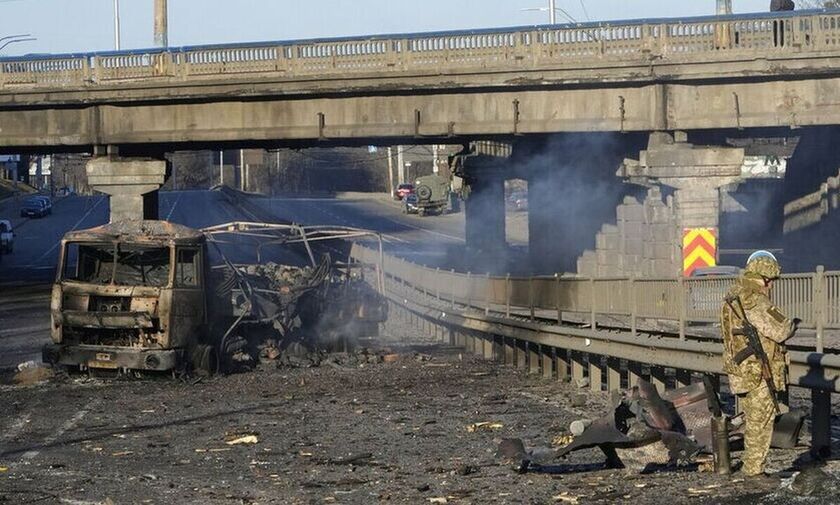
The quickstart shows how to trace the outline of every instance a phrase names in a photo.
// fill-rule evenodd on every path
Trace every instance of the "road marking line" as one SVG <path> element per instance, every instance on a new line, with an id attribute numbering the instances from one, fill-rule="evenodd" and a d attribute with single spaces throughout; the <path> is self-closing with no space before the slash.
<path id="1" fill-rule="evenodd" d="M 100 197 L 96 202 L 74 225 L 69 231 L 76 230 L 83 221 L 88 218 L 91 213 L 105 200 L 105 197 Z M 43 254 L 31 264 L 22 266 L 21 268 L 33 268 L 40 265 L 37 264 L 39 263 L 53 252 L 60 245 L 61 241 L 60 240 L 47 251 Z"/>
<path id="2" fill-rule="evenodd" d="M 0 330 L 0 337 L 25 333 L 31 331 L 49 330 L 51 325 L 47 324 L 43 325 L 31 326 L 19 328 Z"/>
<path id="3" fill-rule="evenodd" d="M 78 424 L 92 409 L 96 401 L 94 400 L 89 403 L 85 408 L 79 411 L 58 428 L 55 433 L 45 439 L 41 445 L 41 447 L 46 447 L 56 442 L 63 434 L 77 426 Z M 31 450 L 33 451 L 28 451 L 21 456 L 21 459 L 32 460 L 40 454 L 40 450 Z"/>

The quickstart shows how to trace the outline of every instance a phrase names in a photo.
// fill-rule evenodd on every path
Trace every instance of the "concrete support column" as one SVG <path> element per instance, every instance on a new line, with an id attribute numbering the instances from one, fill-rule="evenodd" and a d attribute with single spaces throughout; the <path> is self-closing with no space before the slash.
<path id="1" fill-rule="evenodd" d="M 565 197 L 564 193 L 566 189 L 563 181 L 562 174 L 559 170 L 542 170 L 528 175 L 528 220 L 529 254 L 531 265 L 535 272 L 547 273 L 557 270 L 558 263 L 563 261 L 558 257 L 562 251 L 569 249 L 563 243 L 569 238 L 562 233 L 558 233 L 558 227 L 562 221 L 558 213 L 558 199 Z"/>
<path id="2" fill-rule="evenodd" d="M 129 220 L 159 219 L 158 191 L 165 181 L 166 173 L 166 162 L 155 160 L 136 160 L 122 159 L 110 156 L 91 158 L 86 167 L 89 185 L 92 189 L 110 195 L 110 222 Z"/>
<path id="3" fill-rule="evenodd" d="M 502 257 L 506 251 L 505 204 L 504 178 L 494 173 L 479 173 L 471 177 L 469 194 L 465 204 L 465 214 L 466 224 L 465 235 L 467 248 L 480 256 L 493 258 Z"/>

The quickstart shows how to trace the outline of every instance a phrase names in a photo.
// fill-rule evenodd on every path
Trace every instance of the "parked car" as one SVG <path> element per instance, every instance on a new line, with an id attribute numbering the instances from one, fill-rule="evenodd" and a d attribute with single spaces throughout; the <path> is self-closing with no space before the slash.
<path id="1" fill-rule="evenodd" d="M 402 212 L 405 214 L 419 214 L 420 212 L 419 199 L 417 195 L 412 193 L 407 195 L 403 199 L 403 207 Z"/>
<path id="2" fill-rule="evenodd" d="M 14 239 L 15 235 L 12 224 L 9 220 L 0 220 L 0 253 L 4 253 L 8 254 L 13 252 Z"/>
<path id="3" fill-rule="evenodd" d="M 25 200 L 21 209 L 20 212 L 21 217 L 35 217 L 39 218 L 47 215 L 48 211 L 46 203 L 42 200 L 38 198 L 30 198 Z"/>
<path id="4" fill-rule="evenodd" d="M 394 193 L 394 198 L 399 201 L 404 199 L 408 195 L 414 193 L 414 185 L 410 184 L 400 184 Z"/>
<path id="5" fill-rule="evenodd" d="M 37 199 L 43 201 L 45 205 L 47 210 L 47 214 L 52 214 L 52 201 L 50 197 L 48 196 L 41 195 L 37 195 L 32 197 L 32 198 Z"/>

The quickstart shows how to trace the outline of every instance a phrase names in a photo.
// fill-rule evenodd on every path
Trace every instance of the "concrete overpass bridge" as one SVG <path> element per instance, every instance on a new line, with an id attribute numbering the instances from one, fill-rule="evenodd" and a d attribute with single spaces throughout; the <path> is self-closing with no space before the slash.
<path id="1" fill-rule="evenodd" d="M 112 195 L 112 215 L 136 215 L 157 207 L 151 197 L 165 176 L 165 164 L 118 157 L 162 154 L 175 149 L 416 143 L 465 143 L 478 140 L 493 140 L 517 144 L 540 135 L 560 133 L 652 133 L 646 150 L 623 165 L 619 175 L 638 182 L 662 184 L 676 189 L 676 227 L 718 226 L 720 188 L 740 181 L 744 150 L 719 145 L 698 147 L 689 143 L 690 135 L 772 129 L 783 133 L 803 127 L 840 124 L 840 10 L 810 11 L 530 27 L 486 30 L 59 55 L 39 55 L 0 59 L 0 152 L 92 152 L 103 156 L 90 163 L 89 172 L 93 186 Z M 464 172 L 473 191 L 467 206 L 468 246 L 488 254 L 504 243 L 503 180 L 514 175 L 505 159 L 478 154 L 464 161 Z M 555 229 L 557 217 L 550 209 L 563 182 L 550 174 L 524 174 L 545 182 L 531 197 L 532 256 L 546 257 L 556 252 L 562 234 L 549 239 L 534 231 Z"/>
<path id="2" fill-rule="evenodd" d="M 840 9 L 717 17 L 664 19 L 419 34 L 60 55 L 39 55 L 0 59 L 0 149 L 5 151 L 86 149 L 94 145 L 207 145 L 221 142 L 301 144 L 327 140 L 339 143 L 371 143 L 407 139 L 482 138 L 552 132 L 637 132 L 821 125 L 840 123 Z"/>

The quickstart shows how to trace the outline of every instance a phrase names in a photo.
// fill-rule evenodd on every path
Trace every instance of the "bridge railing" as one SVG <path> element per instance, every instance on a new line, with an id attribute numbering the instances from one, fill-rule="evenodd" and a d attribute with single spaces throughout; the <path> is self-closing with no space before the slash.
<path id="1" fill-rule="evenodd" d="M 598 62 L 643 61 L 710 57 L 717 54 L 756 53 L 798 53 L 840 49 L 840 9 L 736 16 L 623 22 L 588 23 L 567 25 L 318 41 L 286 42 L 129 51 L 97 54 L 41 56 L 0 59 L 0 86 L 102 85 L 115 82 L 159 78 L 183 79 L 258 73 L 303 76 L 392 71 L 396 73 L 411 69 L 459 70 L 463 68 L 530 67 Z"/>
<path id="2" fill-rule="evenodd" d="M 589 278 L 570 275 L 541 276 L 528 278 L 442 271 L 386 255 L 381 266 L 387 278 L 436 297 L 443 302 L 456 303 L 487 311 L 501 312 L 533 318 L 537 317 L 562 319 L 564 315 L 576 315 L 595 326 L 605 316 L 622 318 L 635 329 L 637 323 L 644 319 L 673 322 L 683 338 L 692 325 L 706 325 L 717 322 L 725 296 L 736 277 L 651 279 L 647 278 Z M 819 269 L 813 273 L 783 275 L 774 285 L 773 298 L 785 314 L 802 319 L 800 328 L 816 330 L 818 350 L 822 351 L 824 330 L 840 328 L 840 272 L 826 272 Z M 364 263 L 377 264 L 379 254 L 357 245 L 353 251 L 354 260 Z"/>

